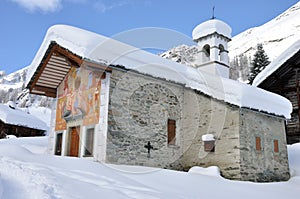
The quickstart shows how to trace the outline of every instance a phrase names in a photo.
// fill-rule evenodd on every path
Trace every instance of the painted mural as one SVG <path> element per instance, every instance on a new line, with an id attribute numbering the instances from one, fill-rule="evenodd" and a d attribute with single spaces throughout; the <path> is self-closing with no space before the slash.
<path id="1" fill-rule="evenodd" d="M 67 121 L 82 119 L 84 126 L 89 125 L 96 124 L 99 122 L 100 106 L 100 94 L 101 80 L 102 72 L 89 70 L 83 67 L 78 68 L 72 68 L 61 84 L 58 89 L 58 97 L 56 115 L 56 124 L 55 131 L 66 130 Z"/>

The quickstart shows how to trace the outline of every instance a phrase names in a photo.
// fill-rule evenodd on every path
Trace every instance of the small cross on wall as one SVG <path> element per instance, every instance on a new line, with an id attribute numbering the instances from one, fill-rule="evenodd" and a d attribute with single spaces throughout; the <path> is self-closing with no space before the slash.
<path id="1" fill-rule="evenodd" d="M 154 148 L 153 147 L 150 142 L 149 140 L 147 144 L 148 145 L 143 146 L 147 149 L 148 149 L 148 152 L 147 157 L 150 158 L 150 150 Z"/>

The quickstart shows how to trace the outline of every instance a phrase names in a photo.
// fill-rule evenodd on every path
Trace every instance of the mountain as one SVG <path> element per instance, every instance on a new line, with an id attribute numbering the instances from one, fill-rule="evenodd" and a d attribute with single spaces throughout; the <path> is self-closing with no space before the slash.
<path id="1" fill-rule="evenodd" d="M 6 75 L 4 71 L 0 71 L 0 104 L 4 104 L 10 101 L 15 101 L 18 109 L 23 109 L 36 116 L 45 122 L 49 128 L 50 123 L 51 109 L 53 99 L 43 96 L 34 95 L 29 93 L 28 89 L 24 89 L 26 80 L 27 74 L 29 67 L 24 68 L 10 74 Z"/>
<path id="2" fill-rule="evenodd" d="M 232 42 L 229 42 L 229 53 L 230 59 L 241 54 L 245 54 L 252 57 L 256 50 L 256 46 L 258 43 L 262 43 L 265 50 L 271 61 L 277 57 L 290 46 L 300 38 L 300 1 L 280 15 L 268 22 L 258 27 L 251 28 L 243 32 L 232 38 Z"/>
<path id="3" fill-rule="evenodd" d="M 270 61 L 274 60 L 277 57 L 296 41 L 300 39 L 300 1 L 286 11 L 270 21 L 260 26 L 251 28 L 233 37 L 232 40 L 228 44 L 231 70 L 230 71 L 230 77 L 245 82 L 247 78 L 251 61 L 256 50 L 257 43 L 262 43 L 265 51 L 268 56 Z M 195 65 L 195 57 L 198 51 L 197 46 L 192 46 L 180 45 L 161 54 L 160 56 L 188 65 L 193 66 Z"/>

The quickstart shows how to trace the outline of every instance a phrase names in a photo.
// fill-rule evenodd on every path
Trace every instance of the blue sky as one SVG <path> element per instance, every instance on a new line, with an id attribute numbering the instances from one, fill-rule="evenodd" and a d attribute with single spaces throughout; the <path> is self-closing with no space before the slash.
<path id="1" fill-rule="evenodd" d="M 208 0 L 187 0 L 183 1 L 169 0 L 61 0 L 0 0 L 0 22 L 1 26 L 0 33 L 0 70 L 4 70 L 8 74 L 29 65 L 33 59 L 42 42 L 48 28 L 55 24 L 66 24 L 71 25 L 95 32 L 107 36 L 112 36 L 119 33 L 136 28 L 151 27 L 158 27 L 171 29 L 182 33 L 190 37 L 193 29 L 198 24 L 211 18 L 212 14 L 212 7 L 215 6 L 215 16 L 224 21 L 232 27 L 232 35 L 234 36 L 249 28 L 261 25 L 283 12 L 294 4 L 299 0 Z"/>

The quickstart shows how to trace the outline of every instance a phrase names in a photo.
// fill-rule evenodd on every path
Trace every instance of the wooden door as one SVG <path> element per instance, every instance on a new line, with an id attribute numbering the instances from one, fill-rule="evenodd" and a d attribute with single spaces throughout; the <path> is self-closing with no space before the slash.
<path id="1" fill-rule="evenodd" d="M 70 131 L 70 141 L 69 145 L 70 147 L 69 152 L 69 156 L 78 157 L 79 147 L 79 139 L 80 127 L 72 127 Z"/>

